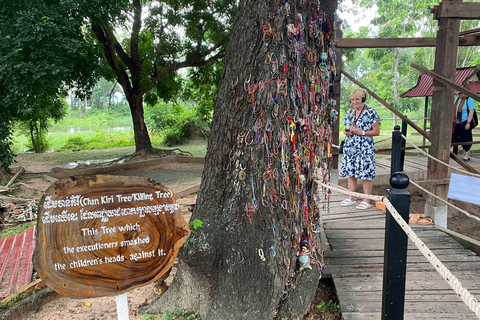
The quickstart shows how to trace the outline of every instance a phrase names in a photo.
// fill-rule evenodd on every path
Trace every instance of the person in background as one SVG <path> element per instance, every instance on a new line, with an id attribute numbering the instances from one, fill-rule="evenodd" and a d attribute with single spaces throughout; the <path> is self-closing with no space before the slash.
<path id="1" fill-rule="evenodd" d="M 473 139 L 472 131 L 470 126 L 472 121 L 475 110 L 474 101 L 463 93 L 458 93 L 458 96 L 454 104 L 453 129 L 452 127 L 452 143 L 465 142 L 471 142 Z M 470 154 L 471 144 L 461 145 L 465 152 L 462 160 L 466 162 L 470 160 Z M 454 153 L 457 154 L 458 152 L 458 146 L 454 146 Z"/>
<path id="2" fill-rule="evenodd" d="M 350 100 L 352 107 L 347 113 L 343 121 L 344 127 L 345 140 L 343 153 L 339 175 L 342 177 L 348 177 L 348 187 L 349 191 L 355 192 L 357 185 L 357 179 L 362 179 L 363 189 L 365 194 L 372 194 L 373 181 L 375 178 L 375 165 L 374 142 L 373 137 L 380 135 L 379 121 L 379 117 L 375 109 L 368 107 L 365 103 L 367 96 L 367 91 L 363 89 L 357 88 L 350 94 Z M 364 199 L 355 207 L 358 209 L 367 209 L 371 207 L 370 199 Z M 350 196 L 340 203 L 341 206 L 350 206 L 356 203 L 354 196 Z"/>

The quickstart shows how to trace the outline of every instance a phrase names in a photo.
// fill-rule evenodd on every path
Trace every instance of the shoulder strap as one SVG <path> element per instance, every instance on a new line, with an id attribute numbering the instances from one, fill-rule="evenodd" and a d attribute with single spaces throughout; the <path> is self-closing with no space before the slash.
<path id="1" fill-rule="evenodd" d="M 461 99 L 460 104 L 458 107 L 457 112 L 462 112 L 463 108 L 464 105 L 468 98 L 468 97 L 464 99 Z M 468 109 L 468 105 L 467 103 L 467 107 Z"/>

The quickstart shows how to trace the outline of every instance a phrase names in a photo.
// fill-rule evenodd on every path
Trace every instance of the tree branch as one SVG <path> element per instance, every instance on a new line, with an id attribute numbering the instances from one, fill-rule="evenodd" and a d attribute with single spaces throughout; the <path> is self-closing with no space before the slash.
<path id="1" fill-rule="evenodd" d="M 134 0 L 133 3 L 135 7 L 134 12 L 134 16 L 132 30 L 130 43 L 131 59 L 136 62 L 139 62 L 138 43 L 138 37 L 140 32 L 142 21 L 142 8 L 139 0 Z"/>
<path id="2" fill-rule="evenodd" d="M 116 44 L 119 46 L 116 40 L 113 42 L 111 37 L 109 37 L 108 33 L 109 27 L 103 24 L 104 29 L 101 25 L 93 23 L 92 26 L 92 30 L 99 42 L 102 44 L 107 61 L 110 66 L 117 76 L 118 81 L 126 91 L 125 93 L 127 94 L 131 91 L 131 87 L 128 75 L 124 69 L 120 64 L 115 53 L 119 54 L 116 49 Z M 120 58 L 122 56 L 119 53 Z"/>
<path id="3" fill-rule="evenodd" d="M 165 67 L 161 70 L 157 70 L 150 78 L 152 82 L 152 86 L 163 76 L 171 72 L 187 67 L 197 67 L 204 66 L 213 61 L 223 58 L 225 53 L 223 50 L 206 60 L 204 58 L 216 50 L 227 42 L 229 38 L 224 38 L 206 51 L 204 54 L 200 54 L 197 50 L 189 57 L 185 60 L 181 62 L 177 62 Z"/>

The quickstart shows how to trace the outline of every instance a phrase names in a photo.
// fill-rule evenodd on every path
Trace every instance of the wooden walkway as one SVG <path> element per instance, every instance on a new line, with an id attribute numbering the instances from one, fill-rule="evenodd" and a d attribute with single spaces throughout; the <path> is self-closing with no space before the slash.
<path id="1" fill-rule="evenodd" d="M 333 277 L 344 320 L 381 320 L 385 213 L 373 207 L 367 210 L 358 210 L 353 207 L 342 207 L 338 204 L 346 197 L 338 193 L 334 193 L 331 198 L 329 214 L 324 214 L 325 241 L 329 242 L 330 250 L 326 249 L 324 254 L 325 262 L 324 277 Z M 405 313 L 405 320 L 440 319 L 457 319 L 468 320 L 477 318 L 436 271 L 409 239 L 407 264 Z M 465 249 L 448 235 L 432 226 L 410 225 L 413 229 L 430 249 L 476 298 L 480 298 L 480 258 L 470 251 Z"/>
<path id="2" fill-rule="evenodd" d="M 404 162 L 404 170 L 412 181 L 418 181 L 427 180 L 427 162 L 428 158 L 423 155 L 418 156 L 406 156 Z M 387 157 L 376 160 L 376 178 L 374 181 L 375 185 L 389 185 L 390 171 L 391 157 Z M 471 160 L 468 164 L 480 172 L 480 155 L 470 155 Z M 454 160 L 450 159 L 449 164 L 456 168 L 463 169 L 461 166 L 457 164 Z"/>

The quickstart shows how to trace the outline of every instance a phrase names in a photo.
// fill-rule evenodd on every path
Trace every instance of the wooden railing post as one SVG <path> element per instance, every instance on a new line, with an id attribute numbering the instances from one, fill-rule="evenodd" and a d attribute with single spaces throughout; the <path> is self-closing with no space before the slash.
<path id="1" fill-rule="evenodd" d="M 406 269 L 407 259 L 408 237 L 387 209 L 386 217 L 385 232 L 384 259 L 383 278 L 382 313 L 382 320 L 403 320 L 404 316 L 405 294 Z M 387 190 L 387 194 L 390 201 L 398 212 L 407 223 L 409 218 L 410 194 L 406 189 L 409 183 L 409 179 L 407 175 L 399 171 L 403 170 L 400 164 L 402 139 L 399 126 L 396 126 L 392 135 L 392 162 L 390 184 L 392 188 Z"/>

